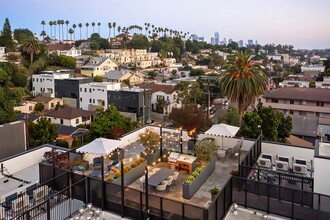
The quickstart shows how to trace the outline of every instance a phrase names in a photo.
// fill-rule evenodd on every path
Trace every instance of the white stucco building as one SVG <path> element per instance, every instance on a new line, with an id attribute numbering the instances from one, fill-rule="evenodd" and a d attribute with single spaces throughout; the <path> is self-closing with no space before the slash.
<path id="1" fill-rule="evenodd" d="M 105 110 L 108 106 L 107 90 L 119 90 L 120 88 L 120 83 L 110 82 L 94 82 L 92 83 L 87 83 L 79 85 L 80 101 L 79 99 L 80 104 L 80 108 L 86 110 L 93 110 L 98 107 L 103 107 Z"/>
<path id="2" fill-rule="evenodd" d="M 70 72 L 68 71 L 55 72 L 51 71 L 47 71 L 43 72 L 40 72 L 42 73 L 32 75 L 32 95 L 35 96 L 41 95 L 43 94 L 49 96 L 53 98 L 55 97 L 55 79 L 63 79 L 70 78 Z"/>

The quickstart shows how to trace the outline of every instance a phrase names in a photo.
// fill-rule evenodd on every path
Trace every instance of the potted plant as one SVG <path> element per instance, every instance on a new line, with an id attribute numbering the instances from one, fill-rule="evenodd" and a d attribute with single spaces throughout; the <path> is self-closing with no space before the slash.
<path id="1" fill-rule="evenodd" d="M 197 141 L 196 145 L 195 146 L 195 152 L 197 159 L 201 160 L 202 161 L 210 161 L 214 158 L 217 151 L 217 147 L 215 143 L 207 140 L 202 140 L 204 141 Z"/>
<path id="2" fill-rule="evenodd" d="M 214 187 L 208 192 L 210 192 L 212 200 L 214 200 L 215 197 L 220 193 L 220 189 L 216 187 Z"/>
<path id="3" fill-rule="evenodd" d="M 160 155 L 158 145 L 160 142 L 160 135 L 151 129 L 145 129 L 147 130 L 143 133 L 142 133 L 139 135 L 141 144 L 145 147 L 145 151 L 147 155 L 148 166 L 156 162 Z"/>

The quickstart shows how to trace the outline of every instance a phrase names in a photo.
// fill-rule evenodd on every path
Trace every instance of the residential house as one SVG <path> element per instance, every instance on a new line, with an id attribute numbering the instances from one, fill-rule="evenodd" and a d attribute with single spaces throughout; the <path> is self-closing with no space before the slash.
<path id="1" fill-rule="evenodd" d="M 94 57 L 85 65 L 81 66 L 81 74 L 85 76 L 95 77 L 96 76 L 101 76 L 108 72 L 110 70 L 117 70 L 118 68 L 118 64 L 111 59 L 107 57 Z"/>
<path id="2" fill-rule="evenodd" d="M 330 77 L 324 77 L 323 81 L 319 81 L 315 82 L 316 89 L 317 88 L 330 89 Z"/>
<path id="3" fill-rule="evenodd" d="M 29 122 L 36 123 L 37 121 L 40 117 L 41 116 L 36 114 L 30 113 L 19 113 L 18 116 L 18 120 L 22 120 L 25 121 L 27 119 Z"/>
<path id="4" fill-rule="evenodd" d="M 112 48 L 119 48 L 122 44 L 129 43 L 130 43 L 130 42 L 133 38 L 133 37 L 127 34 L 121 33 L 123 34 L 119 34 L 114 38 L 110 38 L 110 44 Z"/>
<path id="5" fill-rule="evenodd" d="M 143 83 L 144 79 L 141 75 L 138 74 L 128 70 L 122 70 L 118 71 L 114 70 L 111 70 L 103 76 L 104 81 L 109 82 L 120 82 L 118 83 L 124 82 L 129 84 L 129 86 L 132 86 L 138 84 Z"/>
<path id="6" fill-rule="evenodd" d="M 20 104 L 20 105 L 14 107 L 14 111 L 20 112 L 23 113 L 30 113 L 34 112 L 34 107 L 35 109 L 36 102 L 32 101 L 25 101 L 21 103 Z"/>
<path id="7" fill-rule="evenodd" d="M 63 125 L 57 125 L 57 130 L 58 136 L 56 139 L 57 141 L 62 140 L 60 141 L 65 141 L 68 143 L 68 147 L 71 148 L 73 144 L 74 140 L 78 140 L 79 139 L 82 144 L 84 140 L 84 136 L 88 133 L 88 129 L 80 128 L 71 126 Z"/>
<path id="8" fill-rule="evenodd" d="M 81 84 L 93 82 L 93 78 L 91 77 L 74 77 L 76 78 L 56 79 L 55 82 L 55 97 L 58 97 L 63 99 L 65 105 L 66 105 L 73 108 L 80 108 L 79 101 L 80 95 L 79 91 L 79 87 Z"/>
<path id="9" fill-rule="evenodd" d="M 59 56 L 62 55 L 73 57 L 76 57 L 81 55 L 81 49 L 72 44 L 49 44 L 47 45 L 46 46 L 46 50 L 48 53 L 49 54 L 54 53 Z"/>
<path id="10" fill-rule="evenodd" d="M 41 72 L 38 74 L 33 74 L 32 77 L 32 95 L 34 96 L 43 95 L 53 97 L 55 97 L 55 82 L 54 84 L 55 79 L 66 79 L 71 77 L 71 71 L 67 70 L 63 70 L 59 71 L 45 71 Z"/>
<path id="11" fill-rule="evenodd" d="M 165 58 L 164 57 L 163 62 L 165 66 L 170 66 L 175 65 L 176 61 L 176 59 L 174 58 Z"/>
<path id="12" fill-rule="evenodd" d="M 173 107 L 179 107 L 182 105 L 179 103 L 177 103 L 177 93 L 175 90 L 175 85 L 161 84 L 156 84 L 152 83 L 148 84 L 143 84 L 138 85 L 140 88 L 145 89 L 150 89 L 152 93 L 151 102 L 152 110 L 155 111 L 158 100 L 164 100 L 165 102 L 164 110 L 164 114 L 169 113 L 171 112 Z"/>
<path id="13" fill-rule="evenodd" d="M 80 84 L 79 87 L 79 105 L 81 109 L 88 110 L 94 110 L 98 107 L 102 107 L 107 110 L 109 103 L 108 105 L 107 91 L 110 90 L 119 90 L 120 88 L 120 83 L 110 82 L 91 82 L 93 83 L 88 83 Z"/>
<path id="14" fill-rule="evenodd" d="M 85 125 L 89 124 L 94 121 L 94 117 L 95 113 L 92 111 L 88 111 L 80 109 L 65 107 L 67 108 L 61 108 L 57 110 L 53 110 L 45 113 L 45 116 L 51 123 L 64 125 L 77 127 L 76 126 L 81 124 Z"/>
<path id="15" fill-rule="evenodd" d="M 45 104 L 44 105 L 44 110 L 48 110 L 55 109 L 56 105 L 60 106 L 63 105 L 63 100 L 59 98 L 55 98 L 40 96 L 33 98 L 32 101 L 32 102 Z"/>

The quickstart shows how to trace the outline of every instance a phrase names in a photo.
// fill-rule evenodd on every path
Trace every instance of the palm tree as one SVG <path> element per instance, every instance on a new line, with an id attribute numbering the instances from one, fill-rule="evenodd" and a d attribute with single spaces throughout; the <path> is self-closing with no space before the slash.
<path id="1" fill-rule="evenodd" d="M 64 35 L 63 26 L 65 23 L 65 21 L 63 20 L 61 20 L 62 30 L 62 40 L 64 40 Z"/>
<path id="2" fill-rule="evenodd" d="M 43 40 L 44 40 L 45 35 L 46 37 L 46 33 L 43 29 L 43 31 L 41 31 L 40 36 L 42 36 Z"/>
<path id="3" fill-rule="evenodd" d="M 65 23 L 67 27 L 67 34 L 66 38 L 68 39 L 68 35 L 69 31 L 68 28 L 69 22 L 70 21 L 66 20 Z M 72 41 L 72 36 L 71 39 Z"/>
<path id="4" fill-rule="evenodd" d="M 43 20 L 42 22 L 41 20 L 41 25 L 43 26 L 43 30 L 44 32 L 44 27 L 46 24 L 47 23 Z"/>
<path id="5" fill-rule="evenodd" d="M 56 41 L 56 29 L 57 21 L 53 21 L 54 29 L 54 33 L 55 39 Z"/>
<path id="6" fill-rule="evenodd" d="M 74 32 L 74 31 L 71 27 L 68 32 L 70 34 L 70 38 L 72 41 L 72 35 Z"/>
<path id="7" fill-rule="evenodd" d="M 121 28 L 121 26 L 118 26 L 117 31 L 118 29 L 118 34 L 120 34 Z"/>
<path id="8" fill-rule="evenodd" d="M 80 41 L 82 38 L 81 33 L 82 23 L 79 23 L 78 26 L 80 29 Z"/>
<path id="9" fill-rule="evenodd" d="M 100 36 L 100 29 L 101 23 L 99 22 L 97 23 L 98 27 L 98 33 Z"/>
<path id="10" fill-rule="evenodd" d="M 115 38 L 115 34 L 116 22 L 113 22 L 113 25 L 112 25 L 114 29 L 114 36 Z"/>
<path id="11" fill-rule="evenodd" d="M 49 21 L 49 25 L 51 30 L 51 34 L 50 38 L 52 38 L 52 28 L 53 22 L 51 21 Z"/>
<path id="12" fill-rule="evenodd" d="M 61 38 L 60 30 L 61 31 L 60 27 L 61 25 L 61 20 L 58 20 L 57 22 L 59 29 L 59 42 Z"/>
<path id="13" fill-rule="evenodd" d="M 32 64 L 33 62 L 34 54 L 37 54 L 40 50 L 40 45 L 38 41 L 33 38 L 35 37 L 33 37 L 27 41 L 23 46 L 23 51 L 29 54 L 30 54 L 30 63 Z"/>
<path id="14" fill-rule="evenodd" d="M 86 41 L 88 38 L 88 31 L 89 23 L 87 23 L 85 24 L 86 28 Z"/>
<path id="15" fill-rule="evenodd" d="M 109 40 L 110 38 L 111 31 L 112 25 L 112 23 L 110 22 L 108 23 L 109 33 Z"/>
<path id="16" fill-rule="evenodd" d="M 238 105 L 240 116 L 240 122 L 239 124 L 241 128 L 242 122 L 242 118 L 244 113 L 248 106 L 254 103 L 255 99 L 259 96 L 265 92 L 267 83 L 265 71 L 260 64 L 255 63 L 254 60 L 255 55 L 247 50 L 243 51 L 237 51 L 233 54 L 228 56 L 227 59 L 222 67 L 222 76 L 219 80 L 220 88 L 232 103 L 237 103 Z"/>
<path id="17" fill-rule="evenodd" d="M 77 26 L 78 25 L 74 24 L 73 24 L 72 28 L 73 26 L 74 36 L 74 42 L 76 38 L 75 35 L 75 30 Z"/>
<path id="18" fill-rule="evenodd" d="M 97 23 L 93 22 L 90 24 L 92 25 L 93 33 L 95 33 L 94 30 L 94 28 L 96 24 Z"/>

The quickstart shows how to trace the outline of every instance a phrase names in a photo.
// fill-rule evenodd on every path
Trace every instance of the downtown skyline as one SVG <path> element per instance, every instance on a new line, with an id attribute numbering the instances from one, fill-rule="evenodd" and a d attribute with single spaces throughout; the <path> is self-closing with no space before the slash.
<path id="1" fill-rule="evenodd" d="M 10 1 L 0 0 L 0 25 L 8 16 L 13 30 L 17 28 L 28 28 L 39 37 L 42 27 L 40 23 L 42 20 L 46 21 L 45 31 L 50 35 L 50 28 L 47 22 L 60 19 L 70 21 L 70 27 L 74 24 L 82 23 L 101 22 L 101 37 L 108 37 L 107 22 L 115 22 L 122 27 L 136 24 L 143 27 L 146 22 L 162 27 L 179 30 L 203 36 L 208 43 L 216 30 L 219 32 L 220 39 L 227 38 L 235 41 L 253 39 L 257 39 L 259 43 L 263 45 L 268 43 L 293 45 L 297 49 L 319 49 L 330 48 L 330 31 L 327 27 L 330 22 L 330 17 L 327 13 L 330 2 L 325 0 L 317 0 L 313 2 L 305 0 L 299 1 L 295 0 L 288 2 L 281 0 L 265 2 L 260 0 L 253 0 L 249 1 L 237 0 L 226 2 L 222 2 L 214 0 L 208 0 L 201 2 L 193 0 L 189 1 L 185 0 L 177 2 L 171 0 L 155 4 L 152 0 L 144 0 L 137 2 L 110 2 L 99 0 L 94 0 L 92 5 L 78 0 L 73 0 L 66 2 L 62 0 L 45 2 L 41 0 L 31 0 L 28 5 L 24 0 L 16 0 Z M 91 26 L 88 33 L 91 33 Z"/>

